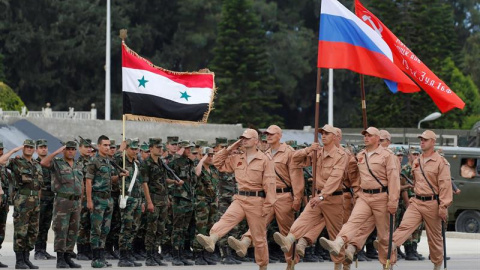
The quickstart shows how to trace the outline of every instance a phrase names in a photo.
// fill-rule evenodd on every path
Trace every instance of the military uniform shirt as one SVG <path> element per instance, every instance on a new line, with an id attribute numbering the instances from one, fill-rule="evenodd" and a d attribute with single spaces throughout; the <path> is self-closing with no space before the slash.
<path id="1" fill-rule="evenodd" d="M 188 200 L 192 200 L 193 196 L 193 190 L 196 184 L 196 178 L 194 174 L 194 165 L 192 160 L 185 156 L 181 156 L 170 163 L 170 168 L 175 171 L 176 175 L 185 183 L 181 186 L 173 186 L 173 197 L 180 197 Z"/>
<path id="2" fill-rule="evenodd" d="M 167 175 L 166 171 L 161 162 L 160 158 L 158 159 L 159 163 L 156 163 L 150 155 L 144 162 L 142 162 L 140 170 L 141 178 L 142 183 L 147 183 L 149 188 L 149 192 L 152 194 L 163 195 L 163 196 L 167 195 L 166 182 Z"/>
<path id="3" fill-rule="evenodd" d="M 73 167 L 63 158 L 55 157 L 51 164 L 52 176 L 53 180 L 54 179 L 53 183 L 52 190 L 57 193 L 79 196 L 82 194 L 83 178 L 83 174 L 80 169 L 76 165 L 74 161 Z"/>
<path id="4" fill-rule="evenodd" d="M 90 162 L 87 166 L 87 170 L 86 179 L 92 179 L 92 192 L 101 192 L 110 193 L 112 188 L 112 184 L 111 177 L 116 175 L 108 157 L 103 157 L 97 154 L 94 158 L 92 158 Z"/>
<path id="5" fill-rule="evenodd" d="M 133 162 L 129 161 L 128 157 L 125 157 L 125 169 L 129 171 L 129 176 L 125 177 L 125 195 L 128 195 L 128 190 L 133 177 L 134 171 L 135 171 L 134 162 L 136 163 L 138 171 L 137 174 L 134 185 L 133 185 L 130 196 L 133 197 L 138 198 L 142 197 L 142 191 L 141 184 L 142 182 L 141 177 L 140 164 L 135 159 Z M 115 161 L 119 166 L 123 166 L 123 157 L 122 153 L 116 153 L 114 156 Z M 121 191 L 121 179 L 119 179 L 118 183 L 119 187 L 119 191 Z"/>
<path id="6" fill-rule="evenodd" d="M 16 187 L 17 190 L 22 189 L 36 190 L 36 191 L 40 190 L 43 185 L 42 173 L 42 169 L 40 165 L 37 161 L 33 159 L 29 161 L 23 157 L 17 157 L 15 158 L 11 158 L 7 166 L 7 168 L 11 170 L 13 178 L 14 178 Z"/>
<path id="7" fill-rule="evenodd" d="M 41 167 L 42 169 L 42 177 L 44 185 L 42 188 L 42 190 L 51 191 L 52 189 L 52 185 L 51 180 L 52 182 L 51 175 L 51 171 L 50 169 L 45 167 Z M 36 158 L 37 162 L 40 163 L 41 161 L 42 160 L 38 157 Z"/>

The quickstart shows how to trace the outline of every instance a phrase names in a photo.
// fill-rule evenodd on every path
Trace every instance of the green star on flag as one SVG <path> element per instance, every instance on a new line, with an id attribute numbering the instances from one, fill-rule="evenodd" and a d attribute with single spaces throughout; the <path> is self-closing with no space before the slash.
<path id="1" fill-rule="evenodd" d="M 179 98 L 185 98 L 187 102 L 188 100 L 188 98 L 191 97 L 191 96 L 187 94 L 187 91 L 183 92 L 179 92 L 181 93 L 181 97 Z"/>
<path id="2" fill-rule="evenodd" d="M 139 83 L 139 86 L 137 87 L 143 86 L 145 89 L 146 84 L 148 81 L 147 79 L 146 81 L 143 75 L 141 79 L 138 79 Z"/>

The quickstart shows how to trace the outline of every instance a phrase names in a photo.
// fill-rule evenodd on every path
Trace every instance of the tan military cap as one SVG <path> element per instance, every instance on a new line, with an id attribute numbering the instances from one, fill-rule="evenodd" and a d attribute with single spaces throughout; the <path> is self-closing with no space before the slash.
<path id="1" fill-rule="evenodd" d="M 380 139 L 386 139 L 390 141 L 391 141 L 391 137 L 390 133 L 386 130 L 381 130 L 379 131 L 380 133 Z"/>
<path id="2" fill-rule="evenodd" d="M 273 134 L 280 134 L 282 133 L 282 129 L 279 126 L 275 125 L 270 125 L 264 133 Z"/>
<path id="3" fill-rule="evenodd" d="M 334 127 L 335 131 L 336 131 L 336 135 L 338 136 L 342 136 L 342 130 L 340 128 Z"/>
<path id="4" fill-rule="evenodd" d="M 367 133 L 373 135 L 380 136 L 380 132 L 377 128 L 373 127 L 368 127 L 367 129 L 362 131 L 361 134 L 364 135 Z"/>
<path id="5" fill-rule="evenodd" d="M 240 137 L 241 138 L 246 138 L 248 139 L 253 138 L 258 139 L 258 134 L 256 130 L 252 129 L 246 129 Z"/>
<path id="6" fill-rule="evenodd" d="M 420 136 L 419 134 L 418 138 L 428 139 L 431 139 L 436 140 L 436 135 L 433 131 L 429 130 L 424 131 Z"/>
<path id="7" fill-rule="evenodd" d="M 327 124 L 325 125 L 321 128 L 319 128 L 319 132 L 323 132 L 332 133 L 336 135 L 338 135 L 338 134 L 334 127 L 330 125 Z"/>

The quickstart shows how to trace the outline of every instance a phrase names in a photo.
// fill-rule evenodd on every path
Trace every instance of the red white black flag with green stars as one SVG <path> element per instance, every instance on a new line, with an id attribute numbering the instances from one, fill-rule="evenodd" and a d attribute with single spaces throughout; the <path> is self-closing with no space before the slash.
<path id="1" fill-rule="evenodd" d="M 123 91 L 123 112 L 127 120 L 136 120 L 169 121 L 173 122 L 184 121 L 207 122 L 208 116 L 212 108 L 215 91 L 214 74 L 208 70 L 203 70 L 199 72 L 176 72 L 167 70 L 154 65 L 134 52 L 123 43 L 122 48 L 122 69 Z"/>

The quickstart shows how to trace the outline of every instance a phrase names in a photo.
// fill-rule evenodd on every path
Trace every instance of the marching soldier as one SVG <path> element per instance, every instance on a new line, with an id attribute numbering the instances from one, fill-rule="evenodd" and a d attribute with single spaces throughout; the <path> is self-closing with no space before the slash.
<path id="1" fill-rule="evenodd" d="M 83 183 L 84 189 L 82 197 L 82 209 L 80 213 L 80 220 L 79 231 L 77 241 L 77 260 L 92 260 L 92 252 L 90 242 L 90 232 L 91 228 L 90 217 L 90 212 L 87 206 L 87 198 L 85 192 L 86 179 L 87 169 L 87 164 L 90 162 L 93 149 L 91 139 L 80 139 L 79 146 L 80 157 L 77 161 L 77 165 L 81 171 L 83 175 Z"/>
<path id="2" fill-rule="evenodd" d="M 35 252 L 34 256 L 35 260 L 40 260 L 55 259 L 55 257 L 51 255 L 46 251 L 47 243 L 48 231 L 50 227 L 52 220 L 53 202 L 54 204 L 55 195 L 51 187 L 51 173 L 48 168 L 42 167 L 42 172 L 44 185 L 42 189 L 40 200 L 39 230 L 39 233 L 35 245 Z M 40 163 L 42 159 L 48 155 L 48 147 L 47 140 L 43 139 L 36 140 L 36 151 L 38 156 L 37 161 Z"/>
<path id="3" fill-rule="evenodd" d="M 246 129 L 237 142 L 215 154 L 213 160 L 214 164 L 220 171 L 229 172 L 235 172 L 235 177 L 239 187 L 238 193 L 234 196 L 234 200 L 220 220 L 214 225 L 210 231 L 210 236 L 206 236 L 201 234 L 197 235 L 197 239 L 202 246 L 209 252 L 213 252 L 215 248 L 215 243 L 246 217 L 252 236 L 252 240 L 255 250 L 255 260 L 261 270 L 266 270 L 269 261 L 268 250 L 266 238 L 266 216 L 274 209 L 272 209 L 276 193 L 274 163 L 264 154 L 256 148 L 258 141 L 258 132 L 252 129 Z M 241 145 L 245 148 L 245 153 L 233 155 L 230 154 Z"/>
<path id="4" fill-rule="evenodd" d="M 56 193 L 53 209 L 53 229 L 55 234 L 54 249 L 57 254 L 57 268 L 81 268 L 81 265 L 75 263 L 72 259 L 73 250 L 76 242 L 80 219 L 81 203 L 81 199 L 83 192 L 83 176 L 81 170 L 81 166 L 77 167 L 74 159 L 76 152 L 77 144 L 73 141 L 68 141 L 60 148 L 48 156 L 42 159 L 41 163 L 42 167 L 50 169 L 55 180 L 52 184 L 52 192 Z M 62 158 L 54 157 L 60 153 L 64 153 Z"/>
<path id="5" fill-rule="evenodd" d="M 9 210 L 9 191 L 11 175 L 6 169 L 4 165 L 0 164 L 0 184 L 1 184 L 0 188 L 4 194 L 1 194 L 0 203 L 0 250 L 5 238 L 6 223 L 7 219 Z M 0 158 L 4 153 L 4 148 L 3 141 L 0 140 Z M 4 268 L 8 267 L 8 266 L 0 262 L 0 268 Z"/>
<path id="6" fill-rule="evenodd" d="M 119 177 L 128 175 L 123 172 L 117 175 L 108 157 L 110 145 L 110 141 L 107 136 L 101 135 L 98 139 L 98 153 L 90 162 L 87 166 L 86 185 L 87 207 L 91 212 L 90 216 L 91 222 L 90 242 L 92 249 L 93 256 L 91 265 L 95 268 L 102 268 L 110 265 L 105 259 L 105 242 L 110 229 L 113 207 L 113 199 L 111 196 L 112 186 L 112 182 L 117 181 Z"/>
<path id="7" fill-rule="evenodd" d="M 13 215 L 14 223 L 14 250 L 16 254 L 16 269 L 38 269 L 38 266 L 33 265 L 29 259 L 30 252 L 33 248 L 38 234 L 40 205 L 39 196 L 40 189 L 43 185 L 42 174 L 42 169 L 39 163 L 32 158 L 35 150 L 35 142 L 30 139 L 26 139 L 22 146 L 15 148 L 0 158 L 0 164 L 5 164 L 8 160 L 7 168 L 10 169 L 15 180 L 16 195 L 14 199 L 14 211 Z M 23 155 L 19 157 L 8 159 L 14 153 L 21 149 L 23 149 Z"/>
<path id="8" fill-rule="evenodd" d="M 405 213 L 402 222 L 393 235 L 393 249 L 402 244 L 407 240 L 423 221 L 425 222 L 430 252 L 430 259 L 434 265 L 434 270 L 440 270 L 443 261 L 442 222 L 446 222 L 448 213 L 447 209 L 451 205 L 453 198 L 450 169 L 450 165 L 447 160 L 434 150 L 436 139 L 436 135 L 432 130 L 427 130 L 418 136 L 423 154 L 413 162 L 412 173 L 414 180 L 414 189 L 415 195 Z"/>

